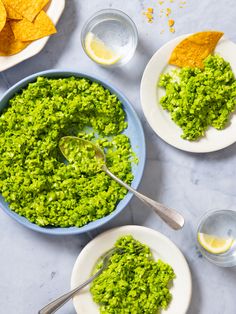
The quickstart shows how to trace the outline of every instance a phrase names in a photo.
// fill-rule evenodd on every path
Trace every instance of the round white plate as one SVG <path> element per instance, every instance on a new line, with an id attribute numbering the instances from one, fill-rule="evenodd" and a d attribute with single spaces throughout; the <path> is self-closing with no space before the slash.
<path id="1" fill-rule="evenodd" d="M 150 247 L 155 259 L 160 258 L 172 266 L 176 275 L 171 291 L 173 298 L 168 309 L 162 313 L 169 314 L 185 314 L 189 306 L 191 298 L 192 287 L 190 270 L 184 257 L 178 248 L 166 237 L 160 233 L 146 227 L 129 225 L 131 226 L 124 226 L 112 229 L 101 234 L 91 241 L 82 251 L 78 257 L 74 266 L 71 279 L 71 288 L 73 289 L 88 279 L 99 257 L 113 247 L 117 239 L 125 235 L 131 235 L 136 239 Z M 77 313 L 90 314 L 99 314 L 99 307 L 93 302 L 92 297 L 89 291 L 89 285 L 74 297 L 73 302 Z"/>
<path id="2" fill-rule="evenodd" d="M 37 54 L 43 49 L 47 42 L 49 38 L 49 36 L 42 38 L 33 42 L 23 50 L 20 52 L 14 55 L 10 56 L 0 56 L 0 72 L 12 67 L 21 62 Z M 46 11 L 48 15 L 51 19 L 53 21 L 54 25 L 56 25 L 60 17 L 61 16 L 65 6 L 65 0 L 51 0 Z"/>
<path id="3" fill-rule="evenodd" d="M 180 42 L 190 34 L 179 37 L 169 42 L 160 48 L 153 56 L 147 65 L 143 74 L 141 85 L 141 102 L 144 114 L 148 122 L 157 135 L 161 137 L 164 141 L 173 146 L 182 150 L 197 153 L 202 153 L 216 151 L 224 148 L 236 142 L 236 114 L 232 115 L 229 126 L 224 129 L 219 131 L 211 127 L 207 131 L 205 136 L 198 141 L 192 142 L 185 140 L 181 138 L 182 130 L 172 121 L 168 112 L 162 109 L 159 99 L 166 94 L 164 88 L 158 87 L 159 76 L 163 73 L 168 72 L 176 67 L 167 64 L 173 50 L 179 42 Z M 215 53 L 220 55 L 229 62 L 236 77 L 236 44 L 223 37 L 216 46 Z"/>

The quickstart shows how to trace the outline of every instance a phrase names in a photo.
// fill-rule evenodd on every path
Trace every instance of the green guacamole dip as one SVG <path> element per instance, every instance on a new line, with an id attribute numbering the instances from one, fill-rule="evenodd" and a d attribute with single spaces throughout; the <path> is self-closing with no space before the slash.
<path id="1" fill-rule="evenodd" d="M 180 70 L 175 70 L 160 76 L 159 86 L 166 88 L 166 95 L 161 98 L 160 102 L 163 108 L 169 112 L 173 121 L 183 130 L 182 138 L 191 141 L 197 140 L 205 135 L 205 131 L 211 126 L 219 130 L 225 129 L 229 121 L 230 115 L 235 109 L 236 101 L 236 81 L 233 73 L 231 69 L 230 64 L 221 57 L 217 55 L 209 55 L 204 61 L 204 69 L 192 68 L 183 68 Z"/>
<path id="2" fill-rule="evenodd" d="M 160 313 L 160 309 L 166 309 L 171 300 L 172 296 L 169 289 L 175 276 L 174 272 L 171 266 L 160 260 L 155 261 L 149 247 L 139 242 L 130 235 L 126 235 L 116 241 L 115 247 L 120 248 L 122 253 L 119 252 L 112 255 L 109 265 L 93 282 L 90 289 L 94 301 L 100 305 L 100 314 L 155 314 Z"/>
<path id="3" fill-rule="evenodd" d="M 73 77 L 58 79 L 51 79 L 39 77 L 36 82 L 30 84 L 18 94 L 9 101 L 9 105 L 0 117 L 0 191 L 12 210 L 25 217 L 32 222 L 42 226 L 68 227 L 73 226 L 79 227 L 110 214 L 115 208 L 117 204 L 126 195 L 127 190 L 111 179 L 103 171 L 97 171 L 96 164 L 84 155 L 83 162 L 76 161 L 65 164 L 58 146 L 60 138 L 67 135 L 74 135 L 93 141 L 99 145 L 106 151 L 107 163 L 111 171 L 124 181 L 130 184 L 133 178 L 131 170 L 131 165 L 133 154 L 128 136 L 120 133 L 128 126 L 125 120 L 125 113 L 120 102 L 116 96 L 99 84 L 86 79 Z"/>

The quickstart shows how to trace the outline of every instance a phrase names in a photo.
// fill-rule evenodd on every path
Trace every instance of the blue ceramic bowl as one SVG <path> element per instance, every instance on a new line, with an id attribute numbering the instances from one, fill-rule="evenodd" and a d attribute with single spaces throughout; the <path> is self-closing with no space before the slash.
<path id="1" fill-rule="evenodd" d="M 88 78 L 89 80 L 98 82 L 113 93 L 117 95 L 121 102 L 126 113 L 126 118 L 128 122 L 128 127 L 124 132 L 130 139 L 133 151 L 135 152 L 139 160 L 138 165 L 133 165 L 132 171 L 134 175 L 134 179 L 132 183 L 132 188 L 137 188 L 141 180 L 144 168 L 146 155 L 145 139 L 143 129 L 140 121 L 132 106 L 126 97 L 118 90 L 105 81 L 83 73 L 54 70 L 49 70 L 34 74 L 20 81 L 8 90 L 2 97 L 0 101 L 0 112 L 4 108 L 8 106 L 8 100 L 28 85 L 28 83 L 36 81 L 38 76 L 57 78 L 75 76 Z M 118 215 L 127 205 L 133 196 L 129 191 L 128 194 L 118 203 L 116 208 L 112 213 L 107 216 L 90 223 L 82 227 L 57 228 L 49 227 L 41 227 L 29 221 L 25 218 L 12 211 L 7 203 L 1 195 L 0 197 L 0 205 L 5 212 L 11 217 L 24 226 L 28 228 L 45 234 L 62 235 L 68 235 L 85 233 L 101 226 L 108 222 Z"/>

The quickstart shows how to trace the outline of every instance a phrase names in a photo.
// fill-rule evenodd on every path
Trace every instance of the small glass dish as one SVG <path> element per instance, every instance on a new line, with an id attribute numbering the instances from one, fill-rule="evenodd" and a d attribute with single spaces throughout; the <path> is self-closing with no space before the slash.
<path id="1" fill-rule="evenodd" d="M 138 42 L 138 34 L 136 26 L 130 17 L 122 11 L 114 9 L 105 9 L 98 12 L 91 16 L 85 24 L 81 32 L 81 41 L 83 49 L 90 59 L 99 64 L 106 67 L 111 67 L 120 66 L 126 64 L 133 56 L 135 52 Z M 89 36 L 97 39 L 101 43 L 115 56 L 111 62 L 99 61 L 99 59 L 93 56 L 91 52 L 90 47 L 88 43 L 89 39 L 88 38 Z"/>
<path id="2" fill-rule="evenodd" d="M 213 263 L 218 266 L 225 267 L 231 267 L 236 266 L 236 211 L 230 210 L 214 210 L 206 213 L 200 220 L 197 230 L 196 240 L 199 248 L 203 256 L 209 261 Z M 219 239 L 226 239 L 229 241 L 231 241 L 229 247 L 224 252 L 220 253 L 216 253 L 210 252 L 205 248 L 203 247 L 199 237 L 201 234 L 213 236 Z"/>

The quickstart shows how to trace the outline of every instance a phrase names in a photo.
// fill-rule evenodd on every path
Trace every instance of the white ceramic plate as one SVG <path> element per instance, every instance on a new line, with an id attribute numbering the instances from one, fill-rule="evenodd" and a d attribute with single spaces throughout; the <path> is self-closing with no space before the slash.
<path id="1" fill-rule="evenodd" d="M 43 49 L 47 42 L 49 38 L 49 36 L 40 39 L 33 42 L 23 50 L 17 54 L 10 56 L 0 56 L 0 72 L 1 72 L 9 68 L 14 66 L 19 63 L 37 54 Z M 54 25 L 56 25 L 60 17 L 61 16 L 65 6 L 65 0 L 51 0 L 50 5 L 49 3 L 48 8 L 46 11 L 48 15 L 51 19 L 53 21 Z"/>
<path id="2" fill-rule="evenodd" d="M 99 257 L 112 248 L 119 237 L 130 234 L 135 238 L 143 243 L 148 245 L 151 249 L 155 259 L 160 258 L 171 265 L 175 271 L 176 277 L 171 291 L 173 298 L 168 309 L 162 312 L 164 314 L 185 314 L 189 306 L 191 298 L 192 287 L 190 270 L 184 257 L 178 248 L 165 236 L 158 232 L 148 228 L 140 226 L 134 226 L 125 226 L 112 229 L 101 234 L 91 241 L 82 251 L 78 257 L 74 266 L 71 279 L 71 288 L 74 288 L 88 279 Z M 77 313 L 90 314 L 99 314 L 99 307 L 93 302 L 92 297 L 89 291 L 89 285 L 74 297 L 73 302 Z"/>
<path id="3" fill-rule="evenodd" d="M 163 110 L 158 100 L 165 94 L 165 89 L 156 86 L 160 76 L 163 72 L 167 72 L 176 67 L 168 65 L 168 61 L 172 52 L 176 45 L 190 34 L 179 37 L 169 42 L 160 48 L 153 56 L 147 65 L 142 78 L 141 85 L 141 102 L 144 114 L 148 122 L 157 135 L 161 137 L 164 141 L 173 146 L 182 150 L 191 152 L 200 153 L 210 152 L 222 149 L 236 142 L 236 116 L 234 113 L 230 120 L 230 125 L 223 130 L 219 131 L 211 127 L 207 131 L 205 136 L 198 141 L 192 142 L 181 139 L 182 130 L 172 121 L 168 112 Z M 230 62 L 233 71 L 236 77 L 236 44 L 223 37 L 216 46 L 215 53 L 219 54 L 226 60 Z"/>

